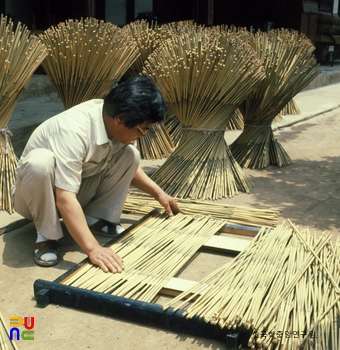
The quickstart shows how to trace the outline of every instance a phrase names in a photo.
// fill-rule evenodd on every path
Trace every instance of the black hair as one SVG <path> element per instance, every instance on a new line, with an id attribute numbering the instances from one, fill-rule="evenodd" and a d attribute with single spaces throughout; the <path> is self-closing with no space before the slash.
<path id="1" fill-rule="evenodd" d="M 154 83 L 150 76 L 143 75 L 137 75 L 115 86 L 104 98 L 104 112 L 109 116 L 114 118 L 121 115 L 124 125 L 129 128 L 132 128 L 139 124 L 141 124 L 145 121 L 151 124 L 162 122 L 164 121 L 165 107 L 165 102 L 161 93 Z"/>

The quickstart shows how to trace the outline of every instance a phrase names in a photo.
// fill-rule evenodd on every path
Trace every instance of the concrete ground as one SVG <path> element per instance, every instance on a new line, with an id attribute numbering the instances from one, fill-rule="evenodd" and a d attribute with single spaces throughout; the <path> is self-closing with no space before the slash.
<path id="1" fill-rule="evenodd" d="M 292 165 L 282 168 L 271 166 L 262 170 L 244 169 L 255 185 L 250 194 L 240 193 L 232 198 L 220 200 L 222 203 L 259 208 L 276 208 L 280 210 L 279 223 L 289 219 L 298 226 L 320 233 L 324 231 L 332 232 L 334 241 L 340 234 L 340 126 L 340 83 L 333 84 L 306 90 L 297 95 L 295 100 L 302 113 L 297 116 L 284 116 L 283 122 L 275 125 L 275 134 L 293 161 Z M 30 223 L 0 236 L 1 265 L 0 296 L 0 310 L 8 328 L 10 316 L 35 316 L 34 341 L 17 341 L 18 349 L 66 349 L 96 349 L 103 347 L 113 349 L 146 349 L 150 350 L 169 349 L 225 349 L 225 343 L 213 340 L 169 331 L 159 328 L 103 316 L 53 304 L 42 309 L 37 307 L 33 292 L 33 282 L 38 279 L 53 281 L 85 258 L 83 254 L 67 233 L 61 241 L 63 260 L 56 267 L 42 268 L 35 265 L 32 256 L 35 233 L 34 226 Z M 19 102 L 15 112 L 17 116 L 26 116 L 35 109 L 40 111 L 45 110 L 46 114 L 53 115 L 62 106 L 50 93 L 47 98 L 33 97 Z M 11 215 L 5 212 L 0 212 L 0 228 L 18 221 L 21 217 L 15 213 Z M 142 166 L 149 172 L 157 168 L 164 160 L 143 161 Z M 135 215 L 124 215 L 122 219 L 123 226 L 127 227 L 140 217 Z M 217 262 L 213 259 L 205 257 L 202 263 L 208 271 L 214 269 Z M 228 131 L 225 136 L 229 145 L 238 135 L 239 131 Z"/>

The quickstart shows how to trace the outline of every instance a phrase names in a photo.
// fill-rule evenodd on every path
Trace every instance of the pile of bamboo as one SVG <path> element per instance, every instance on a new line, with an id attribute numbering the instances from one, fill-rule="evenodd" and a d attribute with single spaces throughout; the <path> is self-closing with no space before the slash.
<path id="1" fill-rule="evenodd" d="M 88 263 L 81 268 L 61 283 L 81 288 L 147 302 L 151 302 L 165 285 L 196 253 L 199 248 L 220 229 L 224 226 L 225 222 L 221 220 L 216 220 L 201 216 L 196 217 L 179 214 L 169 219 L 164 212 L 158 214 L 142 223 L 124 238 L 110 246 L 124 261 L 125 269 L 121 274 L 109 274 L 104 272 L 98 267 Z"/>
<path id="2" fill-rule="evenodd" d="M 242 32 L 242 39 L 252 46 L 262 63 L 266 73 L 266 77 L 247 97 L 239 107 L 244 119 L 244 131 L 230 146 L 233 155 L 240 165 L 245 168 L 263 168 L 271 164 L 281 167 L 291 164 L 292 160 L 274 136 L 271 126 L 273 120 L 295 95 L 311 82 L 320 72 L 320 70 L 313 53 L 314 47 L 311 42 L 306 36 L 295 31 L 282 29 L 272 31 L 268 33 L 262 32 L 246 35 Z"/>
<path id="3" fill-rule="evenodd" d="M 250 47 L 231 33 L 219 33 L 218 41 L 214 32 L 199 30 L 188 30 L 188 32 L 169 39 L 148 58 L 145 64 L 145 72 L 151 75 L 162 92 L 169 107 L 181 123 L 183 135 L 177 147 L 164 164 L 150 177 L 168 193 L 179 198 L 206 199 L 215 199 L 231 197 L 240 191 L 249 192 L 252 184 L 241 168 L 234 159 L 224 139 L 224 132 L 237 107 L 264 77 L 263 67 Z"/>
<path id="4" fill-rule="evenodd" d="M 291 222 L 289 227 L 283 224 L 265 234 L 265 229 L 261 230 L 249 246 L 232 261 L 226 264 L 163 306 L 164 310 L 174 306 L 173 311 L 184 309 L 185 318 L 199 317 L 222 328 L 236 328 L 243 326 L 254 331 L 248 345 L 253 349 L 327 349 L 331 345 L 333 350 L 340 347 L 339 323 L 340 309 L 340 283 L 339 239 L 335 246 L 331 245 L 330 235 L 322 234 L 319 238 L 305 230 L 300 231 Z"/>
<path id="5" fill-rule="evenodd" d="M 48 49 L 49 53 L 42 66 L 53 83 L 66 109 L 85 101 L 96 98 L 103 98 L 121 78 L 139 55 L 136 43 L 126 31 L 114 24 L 91 18 L 77 20 L 68 20 L 46 30 L 38 36 Z"/>
<path id="6" fill-rule="evenodd" d="M 273 209 L 255 208 L 240 206 L 236 206 L 213 202 L 185 199 L 176 199 L 176 201 L 179 205 L 183 214 L 188 215 L 205 215 L 215 219 L 226 220 L 229 224 L 242 225 L 256 227 L 260 227 L 264 226 L 271 227 L 275 227 L 278 222 L 278 215 L 279 211 Z M 129 192 L 123 207 L 123 212 L 129 214 L 129 213 L 145 215 L 152 211 L 153 209 L 161 207 L 160 206 L 159 202 L 149 196 L 140 194 L 139 193 Z"/>
<path id="7" fill-rule="evenodd" d="M 29 30 L 19 22 L 15 29 L 12 21 L 1 15 L 0 20 L 0 107 L 1 111 L 0 118 L 0 198 L 0 210 L 6 210 L 10 213 L 14 213 L 11 201 L 11 188 L 14 183 L 16 175 L 16 169 L 18 160 L 14 152 L 10 139 L 11 133 L 8 128 L 8 123 L 20 95 L 34 72 L 47 55 L 47 50 L 41 41 L 36 37 L 31 35 Z"/>

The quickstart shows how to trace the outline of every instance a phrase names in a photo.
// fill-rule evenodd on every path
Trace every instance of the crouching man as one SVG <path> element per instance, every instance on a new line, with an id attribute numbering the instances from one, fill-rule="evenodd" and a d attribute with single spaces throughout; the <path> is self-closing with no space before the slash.
<path id="1" fill-rule="evenodd" d="M 88 256 L 91 262 L 106 272 L 120 272 L 125 268 L 122 259 L 109 248 L 102 247 L 95 238 L 94 233 L 112 237 L 122 232 L 123 228 L 119 224 L 122 210 L 130 184 L 153 196 L 165 209 L 169 216 L 181 211 L 173 198 L 167 194 L 141 170 L 139 152 L 132 143 L 146 134 L 152 124 L 162 122 L 164 118 L 165 104 L 162 95 L 148 76 L 136 76 L 114 87 L 104 99 L 94 99 L 75 106 L 45 121 L 31 135 L 19 161 L 17 171 L 17 178 L 12 190 L 13 203 L 16 211 L 24 217 L 33 221 L 37 231 L 37 238 L 34 249 L 34 261 L 41 266 L 52 266 L 60 262 L 58 241 L 63 235 L 59 219 L 62 217 L 67 229 L 75 241 Z"/>

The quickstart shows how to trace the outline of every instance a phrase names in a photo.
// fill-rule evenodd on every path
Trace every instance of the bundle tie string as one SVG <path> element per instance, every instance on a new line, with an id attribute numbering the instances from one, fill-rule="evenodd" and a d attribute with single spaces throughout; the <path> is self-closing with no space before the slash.
<path id="1" fill-rule="evenodd" d="M 256 125 L 244 124 L 244 126 L 258 128 L 264 128 L 271 127 L 271 124 L 267 125 Z"/>
<path id="2" fill-rule="evenodd" d="M 207 128 L 203 128 L 187 127 L 183 127 L 182 130 L 189 130 L 198 131 L 217 132 L 225 132 L 226 130 L 226 128 L 222 129 Z"/>
<path id="3" fill-rule="evenodd" d="M 5 128 L 0 129 L 0 131 L 3 135 L 5 138 L 5 145 L 4 154 L 8 154 L 9 152 L 9 137 L 13 136 L 13 135 L 9 129 L 7 128 L 9 127 L 5 127 Z"/>

